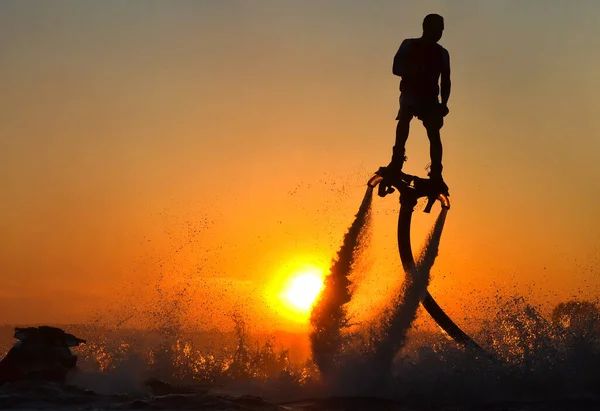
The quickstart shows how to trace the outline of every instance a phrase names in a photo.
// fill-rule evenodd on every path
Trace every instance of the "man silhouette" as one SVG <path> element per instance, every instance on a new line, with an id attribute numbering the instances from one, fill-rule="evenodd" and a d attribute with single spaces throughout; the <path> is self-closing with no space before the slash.
<path id="1" fill-rule="evenodd" d="M 428 14 L 423 21 L 423 33 L 420 38 L 408 39 L 403 41 L 394 58 L 393 65 L 393 74 L 401 77 L 400 88 L 400 106 L 397 117 L 396 139 L 391 162 L 388 168 L 393 172 L 400 172 L 405 161 L 405 145 L 409 135 L 410 123 L 415 116 L 422 121 L 430 141 L 430 148 L 431 168 L 429 173 L 430 179 L 442 182 L 442 146 L 440 134 L 440 130 L 443 125 L 443 117 L 449 113 L 447 106 L 451 88 L 449 52 L 437 42 L 441 39 L 444 28 L 444 21 L 442 16 L 435 14 Z M 437 98 L 441 93 L 441 103 Z M 441 78 L 439 86 L 437 81 Z"/>

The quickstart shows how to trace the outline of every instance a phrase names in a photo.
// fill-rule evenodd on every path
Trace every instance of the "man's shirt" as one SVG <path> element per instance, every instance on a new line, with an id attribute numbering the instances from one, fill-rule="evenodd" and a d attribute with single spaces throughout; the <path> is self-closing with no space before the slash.
<path id="1" fill-rule="evenodd" d="M 439 44 L 428 42 L 420 38 L 404 40 L 394 58 L 393 73 L 402 77 L 400 84 L 400 94 L 418 98 L 437 98 L 439 91 L 439 87 L 438 82 L 441 74 L 445 73 L 450 74 L 450 63 L 449 54 L 447 50 Z"/>

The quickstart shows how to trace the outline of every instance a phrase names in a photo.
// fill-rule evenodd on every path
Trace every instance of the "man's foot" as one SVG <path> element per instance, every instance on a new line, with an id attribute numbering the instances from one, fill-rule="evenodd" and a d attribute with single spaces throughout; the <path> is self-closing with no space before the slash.
<path id="1" fill-rule="evenodd" d="M 446 183 L 440 178 L 439 182 L 438 182 L 440 190 L 441 193 L 446 195 L 449 196 L 449 189 Z"/>
<path id="2" fill-rule="evenodd" d="M 383 180 L 379 184 L 378 195 L 383 197 L 394 192 L 395 191 L 393 187 L 394 183 L 397 183 L 402 180 L 405 175 L 402 171 L 403 164 L 406 160 L 405 155 L 399 156 L 394 149 L 394 154 L 391 161 L 388 166 L 382 167 L 376 172 Z"/>
<path id="3" fill-rule="evenodd" d="M 444 181 L 441 175 L 431 175 L 430 173 L 430 180 L 433 184 L 439 191 L 441 193 L 449 196 L 449 189 L 447 185 Z"/>
<path id="4" fill-rule="evenodd" d="M 407 157 L 405 155 L 405 147 L 394 146 L 392 149 L 392 156 L 391 161 L 387 168 L 391 172 L 401 172 L 404 164 L 407 160 Z"/>
<path id="5" fill-rule="evenodd" d="M 431 180 L 441 180 L 442 178 L 442 171 L 443 167 L 441 165 L 433 164 L 429 164 L 426 169 L 428 169 L 428 175 Z"/>
<path id="6" fill-rule="evenodd" d="M 431 181 L 434 185 L 439 187 L 441 193 L 448 195 L 449 195 L 448 185 L 444 182 L 441 171 L 442 171 L 442 167 L 441 166 L 435 167 L 432 166 L 428 174 Z"/>
<path id="7" fill-rule="evenodd" d="M 386 168 L 391 175 L 395 175 L 402 174 L 403 163 L 407 161 L 407 157 L 403 155 L 399 156 L 395 155 L 396 156 L 393 156 L 391 161 L 389 164 Z"/>

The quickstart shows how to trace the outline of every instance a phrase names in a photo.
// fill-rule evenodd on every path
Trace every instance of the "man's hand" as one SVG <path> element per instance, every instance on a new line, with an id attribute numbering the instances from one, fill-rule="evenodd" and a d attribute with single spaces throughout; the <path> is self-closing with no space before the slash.
<path id="1" fill-rule="evenodd" d="M 442 104 L 444 103 L 440 104 L 440 109 L 443 117 L 444 117 L 449 113 L 449 109 L 446 104 Z"/>

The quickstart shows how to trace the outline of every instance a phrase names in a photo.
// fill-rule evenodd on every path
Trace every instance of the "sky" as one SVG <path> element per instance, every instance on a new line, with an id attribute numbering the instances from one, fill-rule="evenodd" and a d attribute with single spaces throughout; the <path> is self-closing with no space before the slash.
<path id="1" fill-rule="evenodd" d="M 241 306 L 257 318 L 289 320 L 264 305 L 264 293 L 302 264 L 327 267 L 359 205 L 368 177 L 380 166 L 390 162 L 400 82 L 391 72 L 392 59 L 402 39 L 420 36 L 423 16 L 434 11 L 444 16 L 446 29 L 440 43 L 451 52 L 452 92 L 442 134 L 444 149 L 444 177 L 450 188 L 452 204 L 429 291 L 451 314 L 466 316 L 465 308 L 502 293 L 526 295 L 548 305 L 572 297 L 595 298 L 600 288 L 600 169 L 596 166 L 600 145 L 600 124 L 596 121 L 600 65 L 599 2 L 579 0 L 576 8 L 566 1 L 402 1 L 300 0 L 280 1 L 16 1 L 0 2 L 0 183 L 3 189 L 0 210 L 0 323 L 89 321 L 117 310 L 122 317 L 174 300 L 168 296 L 195 290 L 184 304 L 207 324 Z M 369 295 L 382 296 L 372 304 L 381 304 L 402 277 L 394 241 L 398 199 L 375 199 L 372 270 L 363 277 L 360 301 L 368 305 Z M 428 160 L 428 142 L 422 125 L 415 119 L 407 147 L 407 172 L 423 175 Z M 420 245 L 435 216 L 415 215 L 413 242 Z"/>

